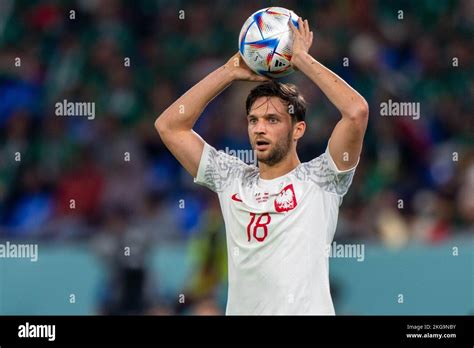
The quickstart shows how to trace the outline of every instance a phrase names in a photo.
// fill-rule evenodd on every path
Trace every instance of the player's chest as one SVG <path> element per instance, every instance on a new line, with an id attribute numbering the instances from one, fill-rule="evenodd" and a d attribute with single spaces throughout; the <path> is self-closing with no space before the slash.
<path id="1" fill-rule="evenodd" d="M 266 187 L 239 188 L 229 194 L 227 209 L 227 223 L 233 226 L 230 231 L 239 235 L 234 237 L 242 242 L 253 243 L 261 243 L 266 242 L 289 230 L 291 225 L 296 223 L 301 220 L 302 208 L 306 205 L 304 187 L 299 187 L 295 183 L 287 181 L 270 188 Z"/>
<path id="2" fill-rule="evenodd" d="M 303 189 L 291 181 L 282 181 L 279 183 L 268 187 L 255 185 L 244 187 L 240 186 L 231 191 L 225 199 L 227 199 L 230 207 L 234 212 L 249 212 L 286 213 L 297 209 L 303 195 Z"/>

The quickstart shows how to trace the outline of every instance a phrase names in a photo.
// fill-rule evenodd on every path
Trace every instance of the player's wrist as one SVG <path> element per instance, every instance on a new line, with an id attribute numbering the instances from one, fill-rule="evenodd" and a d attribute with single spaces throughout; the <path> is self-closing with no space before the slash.
<path id="1" fill-rule="evenodd" d="M 219 71 L 221 76 L 226 83 L 230 83 L 236 80 L 236 78 L 235 69 L 229 66 L 228 62 L 227 64 L 225 64 L 219 68 Z"/>
<path id="2" fill-rule="evenodd" d="M 303 63 L 304 63 L 305 55 L 307 55 L 309 54 L 305 51 L 296 51 L 298 52 L 293 52 L 293 54 L 291 60 L 292 65 L 297 68 L 301 70 L 300 68 Z"/>

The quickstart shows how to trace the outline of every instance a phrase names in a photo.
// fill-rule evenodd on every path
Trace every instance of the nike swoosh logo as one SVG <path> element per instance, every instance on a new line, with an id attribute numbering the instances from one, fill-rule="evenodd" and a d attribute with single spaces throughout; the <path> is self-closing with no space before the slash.
<path id="1" fill-rule="evenodd" d="M 238 202 L 242 202 L 242 200 L 236 196 L 238 196 L 238 194 L 236 193 L 232 195 L 231 199 Z"/>

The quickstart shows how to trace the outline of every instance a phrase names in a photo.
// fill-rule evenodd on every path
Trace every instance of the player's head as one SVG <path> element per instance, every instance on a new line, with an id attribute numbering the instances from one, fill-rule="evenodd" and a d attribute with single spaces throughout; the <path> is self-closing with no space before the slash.
<path id="1" fill-rule="evenodd" d="M 305 129 L 305 124 L 306 102 L 299 92 L 295 85 L 280 83 L 275 81 L 271 81 L 260 85 L 252 89 L 246 100 L 246 109 L 247 113 L 249 137 L 252 148 L 256 151 L 258 161 L 270 166 L 274 165 L 284 159 L 291 150 L 295 150 L 298 139 L 303 136 Z"/>

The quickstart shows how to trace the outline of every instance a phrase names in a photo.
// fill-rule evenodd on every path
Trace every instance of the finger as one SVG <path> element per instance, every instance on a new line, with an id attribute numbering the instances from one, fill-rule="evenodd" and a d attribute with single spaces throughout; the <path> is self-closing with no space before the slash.
<path id="1" fill-rule="evenodd" d="M 270 80 L 267 76 L 258 74 L 258 73 L 252 71 L 250 76 L 249 79 L 249 80 L 254 81 L 260 81 L 265 82 L 263 81 L 268 81 Z"/>
<path id="2" fill-rule="evenodd" d="M 307 18 L 304 22 L 304 25 L 305 33 L 309 33 L 309 24 Z"/>
<path id="3" fill-rule="evenodd" d="M 308 31 L 306 37 L 307 41 L 310 42 L 312 41 L 312 32 Z"/>
<path id="4" fill-rule="evenodd" d="M 310 47 L 312 45 L 313 39 L 313 33 L 311 30 L 310 35 Z"/>
<path id="5" fill-rule="evenodd" d="M 296 30 L 297 32 L 297 29 L 295 25 L 294 25 L 292 20 L 290 18 L 289 23 L 290 27 L 294 34 L 295 32 Z"/>
<path id="6" fill-rule="evenodd" d="M 256 75 L 254 78 L 254 81 L 265 82 L 270 81 L 270 78 L 263 76 Z"/>
<path id="7" fill-rule="evenodd" d="M 299 17 L 298 20 L 299 27 L 298 29 L 301 34 L 304 34 L 304 23 L 301 17 Z"/>
<path id="8" fill-rule="evenodd" d="M 310 34 L 305 28 L 304 38 L 305 42 L 309 42 L 310 40 Z"/>

